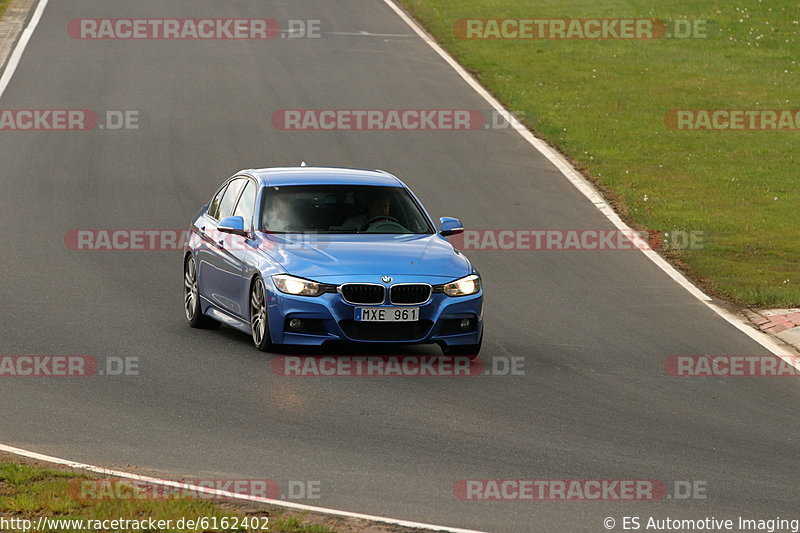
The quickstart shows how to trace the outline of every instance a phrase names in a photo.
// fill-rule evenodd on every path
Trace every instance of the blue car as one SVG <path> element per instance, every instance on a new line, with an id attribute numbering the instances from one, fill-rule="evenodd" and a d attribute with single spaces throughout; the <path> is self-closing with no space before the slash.
<path id="1" fill-rule="evenodd" d="M 203 206 L 192 222 L 184 259 L 185 315 L 192 327 L 214 328 L 223 323 L 251 335 L 257 349 L 271 352 L 281 345 L 320 346 L 330 342 L 411 344 L 438 343 L 446 355 L 478 356 L 483 338 L 483 293 L 480 275 L 463 254 L 456 250 L 444 237 L 464 232 L 459 219 L 441 217 L 438 231 L 417 198 L 400 179 L 384 171 L 300 166 L 241 171 L 223 183 L 207 205 Z"/>

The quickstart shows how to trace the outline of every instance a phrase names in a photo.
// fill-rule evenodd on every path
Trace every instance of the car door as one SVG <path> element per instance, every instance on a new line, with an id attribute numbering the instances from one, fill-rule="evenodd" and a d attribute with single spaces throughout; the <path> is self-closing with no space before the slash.
<path id="1" fill-rule="evenodd" d="M 212 303 L 223 310 L 242 318 L 247 313 L 242 308 L 239 294 L 242 281 L 243 266 L 240 260 L 233 252 L 236 245 L 235 236 L 217 231 L 217 226 L 225 217 L 232 216 L 242 191 L 249 180 L 239 177 L 231 180 L 222 195 L 217 212 L 208 211 L 205 220 L 205 228 L 201 234 L 204 244 L 204 252 L 199 255 L 199 274 L 204 286 L 203 295 Z"/>
<path id="2" fill-rule="evenodd" d="M 244 228 L 247 233 L 247 236 L 235 235 L 229 235 L 227 242 L 231 243 L 227 250 L 240 267 L 239 275 L 240 277 L 235 288 L 236 299 L 243 318 L 249 320 L 249 303 L 250 299 L 249 288 L 249 273 L 254 265 L 248 265 L 248 261 L 252 262 L 251 252 L 254 248 L 255 227 L 253 218 L 257 193 L 257 186 L 255 180 L 248 178 L 232 215 L 233 216 L 242 216 L 244 223 Z"/>
<path id="3" fill-rule="evenodd" d="M 213 237 L 212 234 L 215 230 L 218 220 L 219 209 L 222 198 L 227 189 L 229 181 L 226 181 L 215 193 L 206 210 L 195 222 L 193 229 L 200 239 L 199 245 L 195 247 L 198 275 L 197 280 L 199 293 L 202 299 L 206 301 L 211 301 L 211 295 L 214 289 L 214 285 L 212 277 L 208 277 L 214 272 L 209 268 L 209 262 L 211 257 Z"/>

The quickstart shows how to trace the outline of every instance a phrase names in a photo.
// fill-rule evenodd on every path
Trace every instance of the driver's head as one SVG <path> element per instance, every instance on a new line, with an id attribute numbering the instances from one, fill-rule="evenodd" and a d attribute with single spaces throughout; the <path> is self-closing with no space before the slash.
<path id="1" fill-rule="evenodd" d="M 376 195 L 372 200 L 369 207 L 369 216 L 372 217 L 385 215 L 389 215 L 390 205 L 388 196 L 382 195 Z"/>

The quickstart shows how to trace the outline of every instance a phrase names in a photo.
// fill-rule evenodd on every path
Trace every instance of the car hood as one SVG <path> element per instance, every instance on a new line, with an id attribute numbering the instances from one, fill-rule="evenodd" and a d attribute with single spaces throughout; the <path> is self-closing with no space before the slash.
<path id="1" fill-rule="evenodd" d="M 260 242 L 259 249 L 284 268 L 287 273 L 306 278 L 323 280 L 327 277 L 350 275 L 387 275 L 434 276 L 453 279 L 467 275 L 472 271 L 468 260 L 445 239 L 437 234 L 427 235 L 325 234 L 308 235 L 259 233 Z"/>

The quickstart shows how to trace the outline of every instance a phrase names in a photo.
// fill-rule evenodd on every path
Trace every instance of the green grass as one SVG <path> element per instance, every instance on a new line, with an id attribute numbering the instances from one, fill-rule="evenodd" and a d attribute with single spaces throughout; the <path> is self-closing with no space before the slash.
<path id="1" fill-rule="evenodd" d="M 1 19 L 10 4 L 12 0 L 0 0 L 0 17 Z"/>
<path id="2" fill-rule="evenodd" d="M 207 517 L 218 517 L 267 516 L 267 513 L 246 513 L 215 503 L 204 501 L 179 499 L 155 501 L 106 500 L 92 501 L 77 499 L 70 491 L 70 485 L 87 477 L 68 472 L 46 470 L 25 465 L 4 462 L 0 464 L 0 517 L 34 519 L 41 516 L 68 519 L 83 519 L 112 520 L 121 518 L 130 520 L 152 518 L 158 520 Z M 331 529 L 317 524 L 307 523 L 305 514 L 292 514 L 276 510 L 269 510 L 269 531 L 273 533 L 336 533 Z M 73 531 L 69 529 L 59 529 L 64 532 Z"/>
<path id="3" fill-rule="evenodd" d="M 606 194 L 626 220 L 637 228 L 661 231 L 685 230 L 705 232 L 704 248 L 667 254 L 710 292 L 740 304 L 755 307 L 791 307 L 800 305 L 800 151 L 800 132 L 693 132 L 668 130 L 664 114 L 671 109 L 800 109 L 800 7 L 795 0 L 750 1 L 702 0 L 402 0 L 425 27 L 509 109 L 522 112 L 527 125 L 563 153 Z M 454 22 L 463 18 L 624 18 L 707 19 L 717 30 L 706 39 L 612 40 L 464 40 L 454 36 Z"/>

